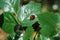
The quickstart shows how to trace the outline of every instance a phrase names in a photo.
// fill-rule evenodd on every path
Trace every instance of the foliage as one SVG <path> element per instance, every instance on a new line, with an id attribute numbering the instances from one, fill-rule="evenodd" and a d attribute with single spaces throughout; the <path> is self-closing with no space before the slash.
<path id="1" fill-rule="evenodd" d="M 52 37 L 55 33 L 56 35 L 56 26 L 57 20 L 58 18 L 56 17 L 58 16 L 53 13 L 43 13 L 39 15 L 38 14 L 38 18 L 40 23 L 41 28 L 42 28 L 40 32 L 41 32 L 42 35 L 49 37 Z"/>
<path id="2" fill-rule="evenodd" d="M 22 27 L 27 26 L 26 32 L 24 29 L 25 33 L 25 34 L 23 38 L 25 40 L 32 39 L 30 40 L 34 40 L 31 38 L 33 33 L 34 33 L 34 28 L 33 30 L 32 25 L 37 21 L 39 21 L 40 25 L 40 26 L 42 29 L 40 31 L 41 34 L 38 33 L 37 39 L 35 40 L 44 40 L 46 40 L 42 38 L 42 39 L 41 38 L 39 35 L 42 35 L 44 37 L 53 37 L 57 32 L 56 33 L 57 23 L 59 23 L 60 21 L 60 14 L 56 14 L 52 13 L 48 12 L 50 13 L 41 13 L 41 3 L 38 3 L 32 2 L 28 4 L 21 7 L 20 4 L 20 0 L 0 0 L 0 8 L 4 11 L 3 15 L 4 13 L 4 22 L 2 28 L 4 31 L 8 33 L 11 37 L 12 39 L 15 35 L 14 28 L 16 24 L 22 25 Z M 35 15 L 35 19 L 31 21 L 30 22 L 30 17 L 32 14 Z M 58 27 L 60 27 L 59 25 Z"/>

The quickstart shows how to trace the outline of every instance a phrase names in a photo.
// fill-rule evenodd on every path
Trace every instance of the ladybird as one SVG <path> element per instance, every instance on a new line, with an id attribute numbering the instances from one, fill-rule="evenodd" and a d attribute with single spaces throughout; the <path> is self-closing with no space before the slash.
<path id="1" fill-rule="evenodd" d="M 30 20 L 34 20 L 35 19 L 35 15 L 31 15 L 30 18 Z"/>

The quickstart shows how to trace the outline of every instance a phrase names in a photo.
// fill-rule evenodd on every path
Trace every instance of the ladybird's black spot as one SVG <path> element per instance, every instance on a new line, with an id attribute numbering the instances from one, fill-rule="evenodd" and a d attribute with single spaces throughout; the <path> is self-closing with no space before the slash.
<path id="1" fill-rule="evenodd" d="M 1 28 L 4 22 L 4 15 L 2 13 L 0 16 L 0 26 Z"/>
<path id="2" fill-rule="evenodd" d="M 32 26 L 35 31 L 39 31 L 41 28 L 38 26 L 41 25 L 37 22 L 35 22 Z"/>

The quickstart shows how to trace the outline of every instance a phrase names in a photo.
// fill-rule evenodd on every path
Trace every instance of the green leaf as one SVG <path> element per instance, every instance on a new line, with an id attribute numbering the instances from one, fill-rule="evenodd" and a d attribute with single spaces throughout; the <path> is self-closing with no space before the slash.
<path id="1" fill-rule="evenodd" d="M 18 13 L 18 18 L 21 22 L 23 25 L 31 25 L 35 22 L 37 21 L 37 16 L 34 20 L 30 21 L 30 17 L 31 15 L 35 15 L 36 17 L 36 14 L 40 13 L 41 7 L 41 3 L 40 3 L 32 2 L 34 3 L 30 3 L 26 5 L 22 6 Z"/>
<path id="2" fill-rule="evenodd" d="M 17 11 L 19 8 L 20 4 L 20 0 L 0 0 L 0 8 L 1 8 L 5 11 L 13 12 L 17 12 Z"/>
<path id="3" fill-rule="evenodd" d="M 55 14 L 58 16 L 58 23 L 60 23 L 60 13 Z"/>
<path id="4" fill-rule="evenodd" d="M 4 23 L 2 28 L 6 33 L 10 34 L 10 35 L 13 39 L 14 33 L 14 27 L 16 24 L 15 20 L 14 19 L 11 14 L 12 13 L 6 12 L 4 14 Z"/>
<path id="5" fill-rule="evenodd" d="M 29 40 L 29 39 L 33 40 L 31 38 L 34 31 L 32 27 L 31 26 L 27 28 L 24 36 L 24 40 Z"/>
<path id="6" fill-rule="evenodd" d="M 36 40 L 41 40 L 40 37 L 37 37 Z"/>
<path id="7" fill-rule="evenodd" d="M 51 37 L 56 34 L 56 24 L 58 20 L 57 21 L 58 17 L 56 14 L 52 13 L 42 13 L 44 14 L 39 14 L 37 15 L 40 23 L 41 28 L 42 28 L 40 32 L 41 32 L 42 35 L 47 37 Z"/>
<path id="8" fill-rule="evenodd" d="M 58 33 L 60 33 L 59 30 L 60 32 L 60 13 L 55 14 L 59 17 L 58 18 L 57 28 L 56 28 Z"/>

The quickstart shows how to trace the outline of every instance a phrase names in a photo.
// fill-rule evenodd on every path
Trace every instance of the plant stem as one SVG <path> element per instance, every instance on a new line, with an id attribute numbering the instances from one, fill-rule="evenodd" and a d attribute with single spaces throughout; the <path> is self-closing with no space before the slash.
<path id="1" fill-rule="evenodd" d="M 15 15 L 11 14 L 11 15 L 14 19 L 16 23 L 21 25 L 21 23 L 17 18 Z"/>

